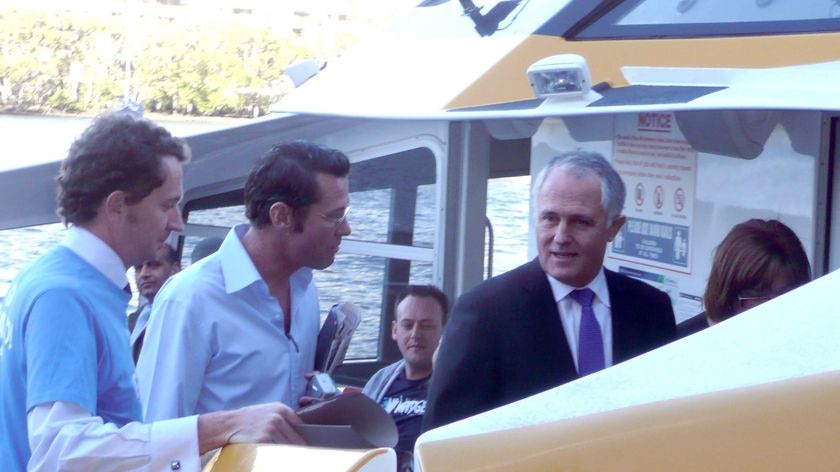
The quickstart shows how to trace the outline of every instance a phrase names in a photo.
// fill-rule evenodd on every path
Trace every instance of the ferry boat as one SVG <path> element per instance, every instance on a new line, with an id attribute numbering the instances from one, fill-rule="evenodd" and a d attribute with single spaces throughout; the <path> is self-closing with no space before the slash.
<path id="1" fill-rule="evenodd" d="M 352 218 L 376 217 L 380 228 L 349 237 L 329 273 L 349 286 L 361 287 L 365 300 L 351 300 L 378 321 L 380 335 L 374 355 L 346 362 L 334 375 L 340 383 L 360 386 L 374 371 L 400 357 L 388 335 L 396 293 L 408 283 L 435 283 L 453 298 L 493 274 L 486 251 L 493 246 L 492 223 L 486 217 L 488 182 L 501 177 L 535 175 L 555 154 L 574 149 L 594 150 L 609 157 L 627 184 L 626 224 L 607 252 L 605 266 L 655 285 L 669 294 L 679 320 L 698 314 L 713 250 L 733 225 L 750 218 L 777 218 L 792 228 L 803 242 L 817 280 L 720 325 L 627 362 L 528 399 L 425 433 L 417 443 L 417 466 L 426 472 L 450 470 L 837 470 L 840 454 L 832 442 L 840 425 L 840 352 L 836 341 L 840 328 L 831 297 L 840 276 L 830 273 L 840 266 L 840 171 L 835 164 L 840 152 L 840 8 L 837 0 L 748 0 L 508 0 L 482 3 L 471 0 L 424 0 L 379 34 L 305 81 L 267 116 L 239 126 L 187 138 L 194 158 L 185 171 L 185 238 L 224 234 L 229 225 L 208 224 L 206 214 L 229 208 L 231 224 L 240 221 L 243 182 L 254 160 L 273 144 L 284 139 L 307 139 L 340 149 L 350 157 Z M 56 222 L 52 189 L 57 162 L 0 173 L 0 192 L 7 203 L 0 210 L 0 229 Z M 296 467 L 318 470 L 323 451 L 277 446 L 227 448 L 243 469 L 266 470 L 294 453 Z M 388 470 L 386 452 L 361 451 L 333 470 Z M 377 277 L 358 277 L 358 263 L 376 267 Z M 228 459 L 207 466 L 213 470 L 235 470 Z"/>

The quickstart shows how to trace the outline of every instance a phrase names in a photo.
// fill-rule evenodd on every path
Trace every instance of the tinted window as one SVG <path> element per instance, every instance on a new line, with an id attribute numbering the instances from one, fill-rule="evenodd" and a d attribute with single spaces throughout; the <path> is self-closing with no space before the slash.
<path id="1" fill-rule="evenodd" d="M 836 2 L 809 0 L 792 2 L 768 0 L 748 1 L 710 0 L 639 0 L 623 2 L 582 30 L 575 38 L 580 39 L 607 37 L 628 37 L 646 38 L 669 37 L 710 37 L 714 36 L 786 33 L 798 33 L 840 30 L 840 6 Z"/>

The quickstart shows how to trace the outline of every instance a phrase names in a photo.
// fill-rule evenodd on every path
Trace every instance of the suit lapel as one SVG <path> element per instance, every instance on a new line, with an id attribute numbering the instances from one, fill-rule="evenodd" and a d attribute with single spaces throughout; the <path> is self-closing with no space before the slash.
<path id="1" fill-rule="evenodd" d="M 539 264 L 538 260 L 534 259 L 526 267 L 526 271 L 522 279 L 522 285 L 524 293 L 524 299 L 529 307 L 528 312 L 537 316 L 539 330 L 535 332 L 534 342 L 542 344 L 541 350 L 546 356 L 542 359 L 534 359 L 538 362 L 553 364 L 557 373 L 567 380 L 569 374 L 577 375 L 577 370 L 573 359 L 554 297 L 546 275 Z"/>
<path id="2" fill-rule="evenodd" d="M 632 344 L 628 344 L 633 338 L 636 303 L 631 300 L 625 285 L 618 274 L 612 271 L 605 269 L 606 276 L 611 305 L 610 309 L 613 329 L 612 337 L 613 341 L 613 365 L 624 361 L 632 357 Z"/>

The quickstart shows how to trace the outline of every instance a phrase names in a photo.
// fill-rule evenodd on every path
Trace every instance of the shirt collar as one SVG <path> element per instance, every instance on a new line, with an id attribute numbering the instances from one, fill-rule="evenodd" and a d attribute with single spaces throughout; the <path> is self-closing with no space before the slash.
<path id="1" fill-rule="evenodd" d="M 235 293 L 257 282 L 264 282 L 253 262 L 243 245 L 241 239 L 251 226 L 247 222 L 233 227 L 222 243 L 217 253 L 219 257 L 227 293 Z M 313 278 L 311 269 L 304 267 L 292 274 L 291 279 L 306 284 Z"/>
<path id="2" fill-rule="evenodd" d="M 119 256 L 108 244 L 86 229 L 74 225 L 69 228 L 65 237 L 61 244 L 66 247 L 103 274 L 109 280 L 122 290 L 128 283 L 125 265 Z"/>
<path id="3" fill-rule="evenodd" d="M 606 279 L 603 266 L 594 279 L 584 287 L 574 287 L 561 282 L 547 273 L 546 276 L 550 285 L 556 303 L 568 296 L 574 290 L 578 288 L 588 288 L 592 290 L 596 296 L 606 307 L 610 307 L 609 291 L 606 283 Z"/>

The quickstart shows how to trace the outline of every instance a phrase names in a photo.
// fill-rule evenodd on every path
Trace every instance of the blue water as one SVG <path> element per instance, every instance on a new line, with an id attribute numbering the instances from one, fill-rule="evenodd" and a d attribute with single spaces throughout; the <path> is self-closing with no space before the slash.
<path id="1" fill-rule="evenodd" d="M 363 320 L 353 339 L 348 354 L 348 358 L 367 358 L 375 356 L 379 330 L 380 301 L 382 292 L 382 258 L 344 254 L 340 253 L 334 266 L 316 273 L 322 305 L 322 316 L 338 300 L 352 301 L 361 307 Z M 72 141 L 90 122 L 89 118 L 0 115 L 0 138 L 4 151 L 0 158 L 0 171 L 13 168 L 61 159 Z M 502 273 L 527 261 L 527 228 L 529 177 L 516 177 L 490 181 L 488 192 L 488 216 L 493 225 L 495 241 L 494 274 Z M 36 227 L 0 231 L 0 245 L 3 256 L 0 266 L 0 298 L 5 295 L 12 280 L 20 269 L 61 240 L 64 227 L 58 223 Z M 388 225 L 381 220 L 381 206 L 376 203 L 376 195 L 365 195 L 365 199 L 358 199 L 352 204 L 351 223 L 355 233 L 367 239 Z M 230 125 L 231 121 L 168 121 L 159 121 L 176 135 L 184 136 L 214 130 Z M 190 217 L 207 224 L 230 224 L 237 221 L 245 221 L 241 209 L 233 208 Z M 418 200 L 417 226 L 430 228 L 434 222 L 432 192 L 421 191 Z M 412 264 L 411 283 L 430 283 L 431 264 Z M 430 247 L 433 233 L 418 230 L 414 244 Z M 197 239 L 187 237 L 184 254 L 188 255 Z M 129 279 L 133 284 L 133 269 L 129 269 Z M 185 256 L 184 267 L 189 262 Z"/>

